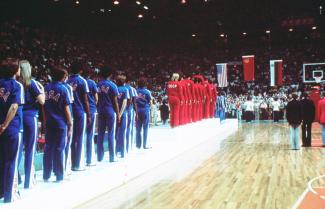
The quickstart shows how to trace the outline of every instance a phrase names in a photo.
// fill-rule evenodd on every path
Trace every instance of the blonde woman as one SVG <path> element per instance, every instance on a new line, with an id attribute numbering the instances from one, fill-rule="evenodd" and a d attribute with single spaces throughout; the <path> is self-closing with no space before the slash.
<path id="1" fill-rule="evenodd" d="M 32 71 L 32 68 L 30 64 L 27 60 L 22 60 L 19 64 L 21 71 L 19 80 L 23 85 L 25 92 L 25 103 L 22 108 L 23 108 L 23 144 L 25 152 L 25 156 L 24 167 L 25 175 L 24 188 L 30 188 L 31 185 L 34 179 L 34 155 L 38 132 L 38 121 L 39 105 L 44 105 L 45 101 L 44 87 L 40 83 L 33 79 L 31 75 Z"/>

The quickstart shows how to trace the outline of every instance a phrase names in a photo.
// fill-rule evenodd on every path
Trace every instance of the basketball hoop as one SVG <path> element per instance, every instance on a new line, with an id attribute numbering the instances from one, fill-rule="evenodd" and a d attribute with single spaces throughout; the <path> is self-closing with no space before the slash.
<path id="1" fill-rule="evenodd" d="M 316 83 L 320 83 L 322 78 L 321 76 L 315 76 L 314 78 Z"/>

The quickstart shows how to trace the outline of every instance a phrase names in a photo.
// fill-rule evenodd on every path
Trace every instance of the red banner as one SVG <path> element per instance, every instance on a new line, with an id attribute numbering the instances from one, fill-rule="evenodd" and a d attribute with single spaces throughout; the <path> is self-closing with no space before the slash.
<path id="1" fill-rule="evenodd" d="M 277 62 L 277 85 L 280 86 L 283 84 L 283 78 L 282 74 L 283 70 L 283 62 L 281 61 L 282 62 Z"/>
<path id="2" fill-rule="evenodd" d="M 254 55 L 250 55 L 248 56 L 242 56 L 243 67 L 244 73 L 244 80 L 247 81 L 253 81 L 254 79 Z"/>

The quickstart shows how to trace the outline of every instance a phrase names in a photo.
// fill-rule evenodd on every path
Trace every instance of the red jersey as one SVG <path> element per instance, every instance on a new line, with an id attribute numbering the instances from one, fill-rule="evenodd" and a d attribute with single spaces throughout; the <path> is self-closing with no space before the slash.
<path id="1" fill-rule="evenodd" d="M 313 89 L 315 90 L 312 90 L 310 97 L 310 99 L 314 102 L 315 108 L 315 121 L 319 121 L 318 108 L 318 104 L 321 99 L 320 96 L 320 91 L 317 89 Z"/>
<path id="2" fill-rule="evenodd" d="M 211 102 L 212 100 L 212 92 L 210 90 L 210 85 L 208 81 L 205 81 L 203 84 L 205 88 L 205 95 L 206 97 L 205 98 L 207 102 Z"/>
<path id="3" fill-rule="evenodd" d="M 167 95 L 170 96 L 175 96 L 179 98 L 181 101 L 183 98 L 183 89 L 179 82 L 177 81 L 169 81 L 167 87 Z"/>

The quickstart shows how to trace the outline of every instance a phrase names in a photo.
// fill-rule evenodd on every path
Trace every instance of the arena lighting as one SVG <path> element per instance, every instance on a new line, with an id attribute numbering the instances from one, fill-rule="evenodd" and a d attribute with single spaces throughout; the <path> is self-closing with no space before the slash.
<path id="1" fill-rule="evenodd" d="M 150 9 L 146 6 L 142 7 L 146 10 Z"/>
<path id="2" fill-rule="evenodd" d="M 313 25 L 312 30 L 316 30 L 317 28 L 318 27 L 314 26 Z"/>
<path id="3" fill-rule="evenodd" d="M 136 1 L 136 4 L 141 5 L 141 2 L 140 1 Z"/>
<path id="4" fill-rule="evenodd" d="M 143 16 L 144 15 L 140 14 L 138 16 L 139 19 L 143 18 Z"/>
<path id="5" fill-rule="evenodd" d="M 265 33 L 270 34 L 272 32 L 270 30 L 266 30 Z"/>
<path id="6" fill-rule="evenodd" d="M 291 28 L 288 30 L 291 32 L 294 30 Z"/>
<path id="7" fill-rule="evenodd" d="M 116 0 L 112 3 L 115 5 L 119 5 L 120 2 Z"/>
<path id="8" fill-rule="evenodd" d="M 322 15 L 322 9 L 323 9 L 322 5 L 320 6 L 319 7 L 320 15 Z"/>

